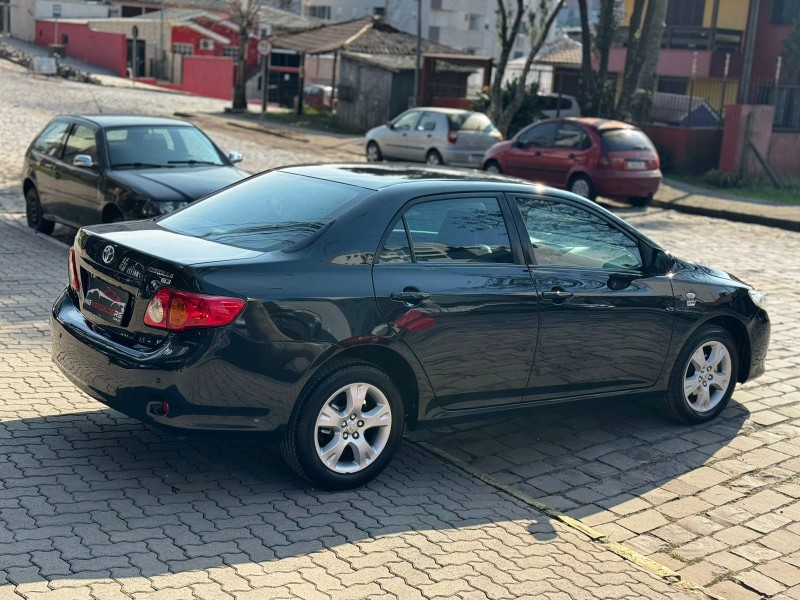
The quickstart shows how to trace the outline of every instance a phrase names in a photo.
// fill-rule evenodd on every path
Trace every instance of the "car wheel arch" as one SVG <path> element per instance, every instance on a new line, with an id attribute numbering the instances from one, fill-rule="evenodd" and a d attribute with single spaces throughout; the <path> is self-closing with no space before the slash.
<path id="1" fill-rule="evenodd" d="M 301 397 L 305 389 L 343 363 L 355 361 L 370 364 L 386 372 L 400 391 L 406 414 L 406 427 L 410 430 L 415 429 L 418 419 L 421 400 L 435 401 L 426 376 L 421 368 L 417 369 L 410 363 L 409 359 L 400 352 L 383 344 L 366 343 L 347 347 L 337 345 L 319 356 L 309 368 L 307 377 L 304 379 L 302 387 L 298 392 L 297 397 Z"/>
<path id="2" fill-rule="evenodd" d="M 32 177 L 26 177 L 23 183 L 23 195 L 26 195 L 31 188 L 35 188 L 36 184 Z"/>
<path id="3" fill-rule="evenodd" d="M 694 323 L 676 346 L 679 350 L 693 334 L 702 327 L 708 325 L 715 325 L 722 328 L 730 334 L 736 342 L 739 353 L 739 362 L 738 381 L 743 382 L 749 377 L 749 373 L 751 360 L 751 350 L 749 337 L 746 326 L 741 320 L 734 316 L 729 314 L 712 314 Z"/>

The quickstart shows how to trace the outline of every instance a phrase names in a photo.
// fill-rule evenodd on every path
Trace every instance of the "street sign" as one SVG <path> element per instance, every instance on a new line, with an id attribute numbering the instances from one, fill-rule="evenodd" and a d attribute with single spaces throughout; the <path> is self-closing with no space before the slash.
<path id="1" fill-rule="evenodd" d="M 52 7 L 52 17 L 55 18 L 60 18 L 62 14 L 62 8 L 61 4 L 53 4 Z"/>
<path id="2" fill-rule="evenodd" d="M 260 55 L 265 56 L 269 55 L 271 53 L 272 47 L 271 43 L 267 40 L 260 40 L 257 45 L 257 49 Z"/>
<path id="3" fill-rule="evenodd" d="M 132 36 L 134 39 L 138 38 L 139 34 L 138 26 L 134 25 L 132 28 Z"/>

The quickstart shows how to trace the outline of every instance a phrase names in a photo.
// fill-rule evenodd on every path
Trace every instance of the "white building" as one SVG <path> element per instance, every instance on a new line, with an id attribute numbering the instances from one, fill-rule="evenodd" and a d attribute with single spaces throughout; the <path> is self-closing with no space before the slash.
<path id="1" fill-rule="evenodd" d="M 499 53 L 495 2 L 491 0 L 422 0 L 422 36 L 433 41 L 477 55 L 496 57 Z M 302 0 L 302 15 L 334 22 L 346 21 L 372 15 L 382 15 L 391 26 L 415 35 L 417 28 L 417 0 Z M 530 46 L 530 38 L 521 32 L 511 55 L 511 59 L 526 56 Z M 527 1 L 538 4 L 537 0 Z"/>

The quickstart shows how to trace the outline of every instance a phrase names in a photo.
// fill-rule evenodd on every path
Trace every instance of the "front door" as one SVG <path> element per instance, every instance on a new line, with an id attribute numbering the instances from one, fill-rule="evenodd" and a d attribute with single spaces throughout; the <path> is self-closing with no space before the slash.
<path id="1" fill-rule="evenodd" d="M 519 134 L 505 158 L 505 174 L 540 182 L 547 182 L 547 174 L 542 164 L 543 152 L 551 146 L 559 124 L 555 122 L 547 122 L 530 127 Z"/>
<path id="2" fill-rule="evenodd" d="M 550 147 L 542 149 L 542 155 L 540 161 L 544 181 L 551 185 L 562 188 L 566 188 L 571 174 L 576 167 L 587 163 L 589 150 L 591 146 L 591 141 L 588 135 L 580 126 L 570 123 L 562 123 L 558 129 Z"/>
<path id="3" fill-rule="evenodd" d="M 60 187 L 65 203 L 65 219 L 77 225 L 86 225 L 95 224 L 101 221 L 99 195 L 99 172 L 96 131 L 86 125 L 76 123 L 66 141 L 62 158 L 57 167 L 60 177 Z M 74 166 L 73 162 L 78 154 L 90 157 L 95 165 L 91 168 Z"/>
<path id="4" fill-rule="evenodd" d="M 491 195 L 464 194 L 414 201 L 393 226 L 373 269 L 375 295 L 381 312 L 393 331 L 405 341 L 425 369 L 440 405 L 447 409 L 467 409 L 521 402 L 536 345 L 538 322 L 536 293 L 527 267 L 522 263 L 519 248 L 512 252 L 504 198 Z"/>
<path id="5" fill-rule="evenodd" d="M 437 138 L 443 139 L 447 136 L 446 125 L 446 116 L 440 113 L 425 111 L 427 112 L 423 112 L 413 131 L 409 132 L 405 142 L 407 147 L 407 159 L 416 162 L 425 162 L 427 151 L 436 145 Z"/>
<path id="6" fill-rule="evenodd" d="M 421 114 L 420 111 L 412 110 L 401 115 L 391 123 L 384 138 L 378 140 L 383 154 L 388 158 L 392 158 L 400 160 L 410 160 L 411 155 L 410 146 L 410 140 L 414 131 Z"/>
<path id="7" fill-rule="evenodd" d="M 516 196 L 514 200 L 530 240 L 531 270 L 540 298 L 539 336 L 526 401 L 573 397 L 593 393 L 647 388 L 655 384 L 662 371 L 672 337 L 674 301 L 669 276 L 646 273 L 638 240 L 605 216 L 570 201 Z"/>

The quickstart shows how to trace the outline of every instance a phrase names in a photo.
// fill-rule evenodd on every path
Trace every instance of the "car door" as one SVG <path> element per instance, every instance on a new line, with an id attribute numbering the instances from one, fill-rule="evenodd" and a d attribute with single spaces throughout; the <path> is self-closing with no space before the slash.
<path id="1" fill-rule="evenodd" d="M 545 181 L 545 173 L 541 164 L 542 150 L 551 147 L 559 123 L 551 122 L 544 122 L 530 127 L 519 134 L 508 151 L 505 163 L 505 172 L 509 175 L 520 177 L 534 181 Z"/>
<path id="2" fill-rule="evenodd" d="M 509 198 L 520 220 L 521 234 L 529 238 L 528 256 L 531 271 L 540 299 L 539 336 L 525 402 L 579 396 L 586 394 L 648 388 L 654 385 L 661 374 L 670 345 L 673 328 L 674 301 L 670 279 L 667 275 L 650 273 L 642 260 L 641 243 L 620 225 L 601 213 L 571 201 L 520 195 Z"/>
<path id="3" fill-rule="evenodd" d="M 574 169 L 579 166 L 587 164 L 588 154 L 591 147 L 591 140 L 588 134 L 578 125 L 567 122 L 562 122 L 556 132 L 552 143 L 549 147 L 541 149 L 541 155 L 538 160 L 543 172 L 543 178 L 545 182 L 556 187 L 565 188 Z"/>
<path id="4" fill-rule="evenodd" d="M 421 111 L 415 110 L 410 110 L 396 118 L 388 128 L 382 147 L 383 152 L 387 157 L 402 160 L 410 160 L 411 153 L 409 143 L 409 136 L 414 130 L 421 115 Z"/>
<path id="5" fill-rule="evenodd" d="M 97 142 L 97 129 L 86 124 L 80 123 L 75 123 L 68 135 L 62 156 L 57 166 L 57 171 L 60 177 L 60 188 L 65 204 L 65 218 L 76 225 L 86 225 L 98 223 L 101 219 L 100 214 L 101 204 L 99 198 L 99 172 Z M 73 165 L 75 158 L 80 155 L 91 157 L 93 167 L 84 167 Z"/>
<path id="6" fill-rule="evenodd" d="M 524 393 L 536 344 L 538 323 L 537 308 L 538 301 L 530 274 L 522 260 L 517 235 L 506 223 L 511 223 L 503 196 L 464 194 L 419 199 L 406 208 L 388 232 L 373 271 L 375 295 L 382 314 L 395 334 L 403 339 L 423 365 L 441 406 L 446 409 L 465 409 L 519 403 Z"/>
<path id="7" fill-rule="evenodd" d="M 63 149 L 63 144 L 71 124 L 68 120 L 58 120 L 49 124 L 32 145 L 30 155 L 30 165 L 38 194 L 45 216 L 63 219 L 64 206 L 60 193 L 56 170 L 56 166 Z"/>
<path id="8" fill-rule="evenodd" d="M 429 149 L 436 146 L 437 137 L 445 138 L 446 132 L 443 125 L 439 122 L 442 120 L 446 121 L 446 117 L 440 113 L 428 111 L 423 111 L 414 128 L 408 135 L 405 140 L 407 155 L 407 160 L 418 162 L 424 162 L 426 158 L 426 154 Z"/>

